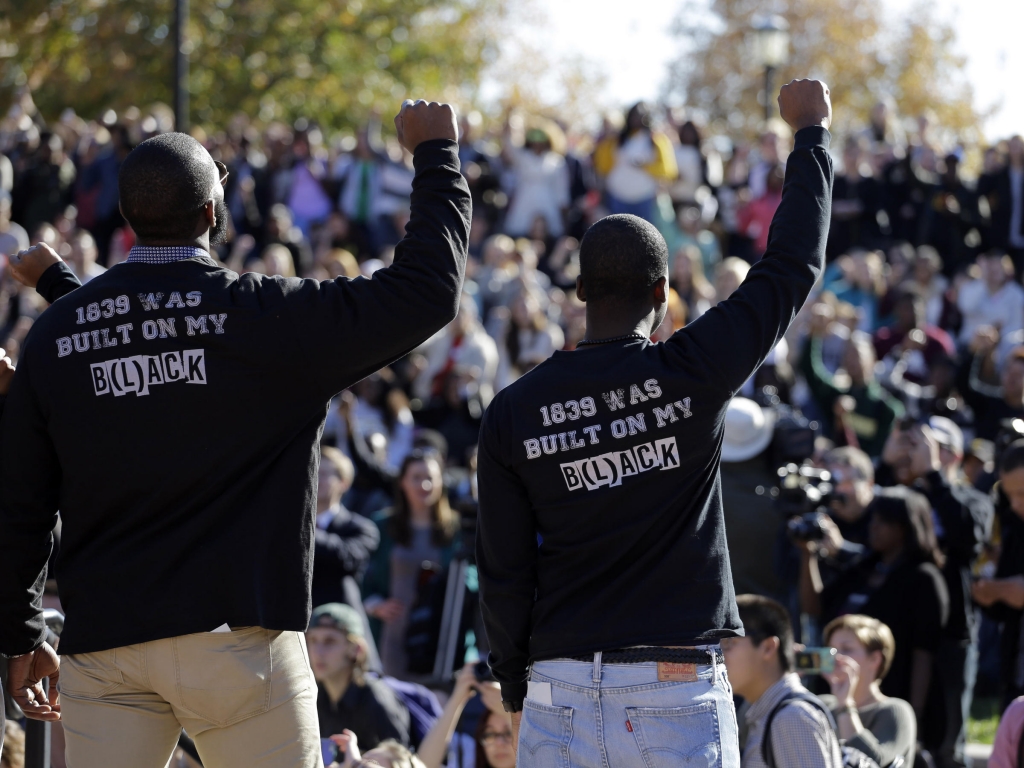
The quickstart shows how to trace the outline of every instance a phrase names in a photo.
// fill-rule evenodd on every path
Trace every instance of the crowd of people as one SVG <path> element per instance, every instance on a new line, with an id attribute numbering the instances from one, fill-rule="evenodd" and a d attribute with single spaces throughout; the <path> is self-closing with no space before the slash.
<path id="1" fill-rule="evenodd" d="M 884 100 L 864 128 L 833 140 L 836 172 L 826 274 L 793 327 L 737 395 L 727 417 L 722 473 L 729 543 L 746 638 L 723 641 L 726 665 L 741 706 L 745 765 L 802 765 L 803 728 L 818 729 L 823 766 L 844 743 L 879 764 L 962 766 L 967 716 L 976 689 L 1009 704 L 1024 693 L 1024 443 L 1024 262 L 1024 142 L 1019 135 L 989 146 L 976 179 L 963 173 L 963 147 L 938 145 L 930 115 L 902 117 Z M 512 733 L 486 669 L 475 664 L 488 651 L 475 596 L 476 442 L 482 415 L 495 393 L 584 336 L 584 304 L 575 296 L 579 242 L 589 225 L 609 213 L 633 213 L 658 226 L 670 249 L 669 315 L 652 338 L 660 342 L 729 297 L 763 253 L 782 189 L 790 134 L 770 120 L 756 141 L 710 135 L 685 112 L 638 105 L 587 134 L 545 117 L 512 113 L 490 126 L 474 111 L 462 118 L 459 159 L 474 200 L 469 265 L 458 317 L 420 348 L 335 397 L 323 432 L 313 579 L 314 612 L 307 638 L 327 762 L 513 768 Z M 225 198 L 233 226 L 215 256 L 235 271 L 317 279 L 368 277 L 390 262 L 409 216 L 413 160 L 372 118 L 353 136 L 331 138 L 312 120 L 258 127 L 241 116 L 215 133 L 192 132 L 228 170 Z M 40 241 L 55 248 L 83 283 L 124 260 L 135 239 L 118 209 L 118 169 L 135 144 L 173 127 L 164 111 L 131 109 L 87 121 L 70 111 L 47 121 L 23 90 L 0 124 L 0 253 L 9 255 Z M 5 275 L 0 283 L 0 344 L 12 361 L 46 302 Z M 798 644 L 836 648 L 835 667 L 818 678 L 796 677 Z M 18 768 L 20 743 L 12 723 L 1 766 Z M 1015 761 L 1020 725 L 1000 739 Z M 194 753 L 185 738 L 179 760 Z"/>

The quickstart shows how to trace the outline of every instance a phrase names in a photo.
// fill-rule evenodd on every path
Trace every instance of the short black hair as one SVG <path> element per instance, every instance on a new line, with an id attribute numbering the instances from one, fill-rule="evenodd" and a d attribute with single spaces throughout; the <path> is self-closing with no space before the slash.
<path id="1" fill-rule="evenodd" d="M 794 633 L 788 611 L 779 603 L 764 596 L 752 594 L 737 595 L 736 600 L 740 618 L 744 626 L 745 634 L 755 646 L 759 645 L 766 639 L 776 636 L 779 640 L 779 662 L 783 673 L 793 670 L 795 666 Z"/>
<path id="2" fill-rule="evenodd" d="M 658 280 L 667 275 L 668 251 L 664 238 L 654 226 L 640 217 L 628 214 L 619 214 L 604 217 L 588 229 L 581 243 L 579 255 L 580 273 L 588 302 L 611 298 L 632 304 L 639 304 Z"/>
<path id="3" fill-rule="evenodd" d="M 189 238 L 194 234 L 202 208 L 211 198 L 211 186 L 214 181 L 209 155 L 199 142 L 187 134 L 176 132 L 155 136 L 141 143 L 128 154 L 121 166 L 118 180 L 121 209 L 126 219 L 141 240 L 159 240 Z"/>

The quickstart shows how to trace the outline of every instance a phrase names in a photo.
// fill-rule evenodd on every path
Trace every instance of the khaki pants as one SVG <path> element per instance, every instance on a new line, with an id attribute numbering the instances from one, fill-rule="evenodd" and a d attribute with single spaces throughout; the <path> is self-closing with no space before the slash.
<path id="1" fill-rule="evenodd" d="M 302 633 L 280 632 L 253 627 L 230 632 L 192 634 L 98 652 L 62 656 L 59 685 L 68 768 L 166 768 L 183 727 L 193 739 L 206 768 L 322 768 L 315 686 Z"/>

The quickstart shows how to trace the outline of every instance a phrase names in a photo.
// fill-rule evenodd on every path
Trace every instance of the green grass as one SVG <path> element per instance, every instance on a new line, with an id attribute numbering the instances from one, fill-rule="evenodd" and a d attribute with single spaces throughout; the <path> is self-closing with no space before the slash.
<path id="1" fill-rule="evenodd" d="M 993 744 L 999 720 L 999 699 L 994 697 L 976 698 L 973 702 L 968 727 L 967 738 L 968 742 L 986 744 Z"/>

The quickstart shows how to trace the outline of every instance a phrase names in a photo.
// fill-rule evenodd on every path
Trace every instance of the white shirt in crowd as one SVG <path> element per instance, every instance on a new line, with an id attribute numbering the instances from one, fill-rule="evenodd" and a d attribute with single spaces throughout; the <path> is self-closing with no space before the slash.
<path id="1" fill-rule="evenodd" d="M 475 367 L 481 373 L 478 382 L 480 394 L 486 404 L 493 395 L 499 360 L 497 345 L 479 324 L 463 336 L 458 346 L 454 347 L 455 333 L 451 324 L 432 337 L 420 347 L 419 351 L 426 357 L 427 366 L 417 377 L 413 385 L 413 394 L 425 403 L 429 400 L 434 380 L 439 373 L 444 370 L 451 358 L 454 371 L 467 371 Z"/>
<path id="2" fill-rule="evenodd" d="M 550 322 L 541 330 L 523 329 L 519 330 L 519 357 L 517 361 L 513 361 L 507 349 L 507 345 L 503 343 L 498 346 L 499 354 L 499 363 L 497 372 L 496 385 L 499 390 L 509 385 L 519 377 L 514 367 L 514 364 L 535 366 L 548 359 L 556 350 L 560 350 L 564 345 L 564 334 L 556 323 Z M 504 338 L 504 328 L 498 338 Z"/>
<path id="3" fill-rule="evenodd" d="M 958 306 L 963 316 L 963 323 L 959 336 L 960 343 L 965 344 L 970 342 L 978 328 L 984 325 L 997 326 L 1003 336 L 1024 328 L 1024 288 L 1012 281 L 1008 281 L 998 290 L 990 295 L 983 280 L 977 279 L 965 285 L 959 293 Z"/>
<path id="4" fill-rule="evenodd" d="M 545 218 L 549 235 L 559 237 L 563 232 L 561 210 L 569 205 L 569 184 L 567 166 L 563 156 L 552 151 L 538 154 L 528 149 L 518 149 L 512 154 L 514 175 L 514 189 L 505 222 L 505 227 L 509 234 L 516 237 L 528 234 L 537 217 Z"/>
<path id="5" fill-rule="evenodd" d="M 618 148 L 614 165 L 606 180 L 606 189 L 614 198 L 627 203 L 637 203 L 654 198 L 658 191 L 658 181 L 642 167 L 652 162 L 655 158 L 655 147 L 649 133 L 645 131 L 637 131 Z"/>

